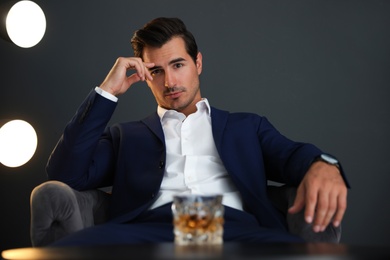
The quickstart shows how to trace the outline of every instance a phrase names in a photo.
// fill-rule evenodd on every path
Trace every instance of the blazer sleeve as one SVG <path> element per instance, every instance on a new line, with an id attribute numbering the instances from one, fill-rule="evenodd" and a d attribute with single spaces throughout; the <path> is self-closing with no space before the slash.
<path id="1" fill-rule="evenodd" d="M 117 103 L 107 99 L 98 94 L 93 89 L 81 105 L 74 116 L 65 128 L 64 132 L 50 156 L 46 166 L 46 171 L 48 175 L 49 179 L 61 181 L 78 190 L 82 190 L 106 186 L 110 185 L 112 180 L 113 158 L 115 156 L 113 150 L 111 136 L 105 129 L 116 107 Z"/>
<path id="2" fill-rule="evenodd" d="M 293 185 L 298 186 L 309 168 L 314 161 L 323 151 L 314 145 L 309 143 L 297 142 L 290 140 L 283 135 L 264 117 L 262 117 L 258 128 L 258 135 L 262 148 L 267 177 L 268 179 Z M 349 187 L 349 184 L 343 169 L 340 164 L 340 171 L 347 187 Z"/>

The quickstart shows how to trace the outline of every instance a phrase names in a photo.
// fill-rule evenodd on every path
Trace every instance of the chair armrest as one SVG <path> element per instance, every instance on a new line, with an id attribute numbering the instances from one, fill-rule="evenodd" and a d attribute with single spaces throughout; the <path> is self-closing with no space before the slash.
<path id="1" fill-rule="evenodd" d="M 47 245 L 63 237 L 87 227 L 104 222 L 107 218 L 107 211 L 109 200 L 109 195 L 99 190 L 92 190 L 80 192 L 73 189 L 61 182 L 57 181 L 48 181 L 36 187 L 32 192 L 30 199 L 31 218 L 30 235 L 32 244 L 34 247 Z"/>
<path id="2" fill-rule="evenodd" d="M 32 245 L 36 247 L 47 245 L 65 236 L 90 226 L 106 222 L 110 195 L 100 190 L 91 190 L 80 192 L 59 181 L 48 181 L 36 187 L 32 192 L 30 200 L 31 214 L 31 224 L 30 233 Z M 296 214 L 288 214 L 287 210 L 293 204 L 296 194 L 296 188 L 287 186 L 268 186 L 268 196 L 277 209 L 286 217 L 288 228 L 291 233 L 299 236 L 308 242 L 326 242 L 339 243 L 341 235 L 341 226 L 335 228 L 330 224 L 324 232 L 316 233 L 312 230 L 312 225 L 305 222 L 303 214 L 303 210 Z"/>
<path id="3" fill-rule="evenodd" d="M 341 226 L 335 227 L 331 224 L 327 227 L 325 231 L 317 233 L 313 231 L 312 224 L 308 224 L 304 219 L 304 209 L 298 213 L 294 214 L 290 214 L 286 211 L 292 206 L 295 199 L 296 195 L 297 188 L 290 186 L 273 186 L 269 185 L 267 189 L 268 195 L 270 199 L 274 205 L 286 218 L 287 223 L 290 234 L 291 233 L 299 236 L 308 242 L 320 242 L 339 243 L 341 236 Z"/>

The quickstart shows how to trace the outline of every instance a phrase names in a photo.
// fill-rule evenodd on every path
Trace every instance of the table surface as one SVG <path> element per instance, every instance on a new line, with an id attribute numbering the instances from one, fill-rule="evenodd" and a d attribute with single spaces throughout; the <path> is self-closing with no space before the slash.
<path id="1" fill-rule="evenodd" d="M 63 259 L 168 259 L 238 259 L 242 260 L 249 259 L 348 259 L 390 259 L 390 247 L 362 246 L 353 246 L 341 244 L 317 243 L 295 244 L 255 244 L 233 243 L 226 243 L 220 246 L 176 246 L 172 243 L 165 243 L 161 244 L 119 245 L 113 245 L 90 247 L 56 247 L 26 248 L 10 249 L 2 252 L 2 259 L 17 260 L 35 260 L 40 259 L 44 260 L 48 259 L 52 260 Z"/>

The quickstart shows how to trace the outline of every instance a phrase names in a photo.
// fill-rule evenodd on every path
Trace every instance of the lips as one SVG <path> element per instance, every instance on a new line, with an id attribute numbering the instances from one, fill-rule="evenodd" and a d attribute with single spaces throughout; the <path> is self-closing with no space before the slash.
<path id="1" fill-rule="evenodd" d="M 173 99 L 177 98 L 181 96 L 182 92 L 171 92 L 167 94 L 166 93 L 166 97 Z"/>

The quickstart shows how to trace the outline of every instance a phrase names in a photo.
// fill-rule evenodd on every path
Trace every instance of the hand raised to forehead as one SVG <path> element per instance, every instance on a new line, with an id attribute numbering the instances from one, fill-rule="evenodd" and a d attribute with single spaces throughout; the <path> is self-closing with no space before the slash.
<path id="1" fill-rule="evenodd" d="M 133 84 L 140 81 L 150 80 L 154 80 L 153 79 L 148 69 L 153 67 L 155 63 L 147 63 L 143 62 L 141 58 L 133 57 L 121 57 L 116 60 L 114 65 L 108 74 L 103 82 L 100 86 L 103 90 L 108 92 L 115 96 L 118 96 L 126 92 L 130 87 Z M 135 72 L 129 76 L 126 73 L 130 70 L 135 70 Z"/>

